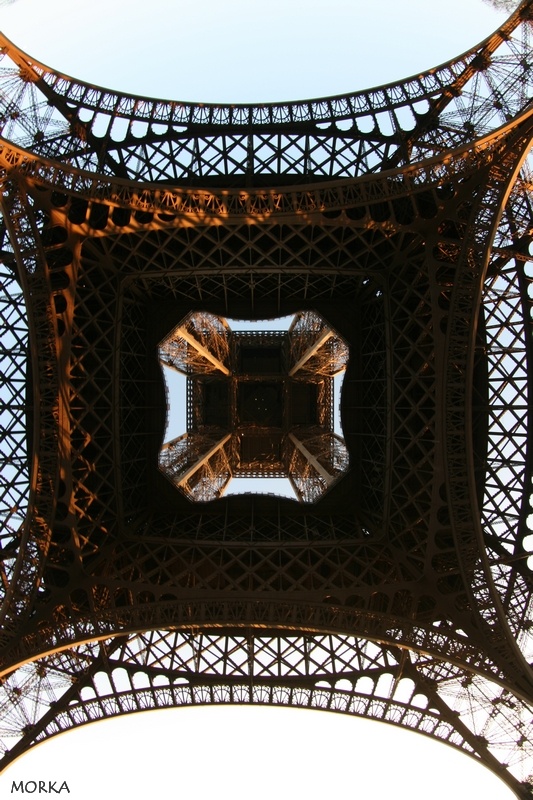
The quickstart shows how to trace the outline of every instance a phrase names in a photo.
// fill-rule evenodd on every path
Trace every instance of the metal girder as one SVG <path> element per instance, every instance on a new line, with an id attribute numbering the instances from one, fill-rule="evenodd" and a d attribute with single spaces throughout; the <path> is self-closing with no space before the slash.
<path id="1" fill-rule="evenodd" d="M 307 361 L 312 358 L 327 341 L 335 335 L 331 330 L 324 330 L 315 342 L 309 346 L 305 352 L 291 369 L 289 374 L 293 375 L 301 369 Z"/>
<path id="2" fill-rule="evenodd" d="M 192 335 L 182 326 L 176 330 L 176 335 L 181 337 L 195 350 L 208 361 L 217 369 L 225 375 L 229 375 L 229 369 L 210 353 L 210 351 L 206 348 Z"/>

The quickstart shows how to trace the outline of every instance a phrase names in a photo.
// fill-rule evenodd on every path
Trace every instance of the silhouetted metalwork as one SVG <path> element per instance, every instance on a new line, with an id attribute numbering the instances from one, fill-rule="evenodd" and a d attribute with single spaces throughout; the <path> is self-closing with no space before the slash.
<path id="1" fill-rule="evenodd" d="M 287 478 L 300 502 L 315 502 L 348 470 L 348 455 L 343 437 L 334 432 L 333 377 L 347 368 L 348 347 L 323 318 L 311 311 L 295 315 L 288 331 L 232 331 L 228 321 L 215 315 L 195 312 L 189 315 L 165 337 L 158 350 L 161 363 L 187 375 L 187 431 L 164 444 L 159 459 L 160 468 L 167 477 L 191 499 L 204 502 L 222 497 L 233 478 Z M 169 401 L 168 415 L 174 413 Z"/>
<path id="2" fill-rule="evenodd" d="M 264 703 L 329 709 L 399 724 L 454 745 L 491 769 L 522 798 L 531 797 L 533 696 L 531 610 L 531 393 L 533 213 L 528 155 L 533 135 L 531 26 L 533 2 L 526 0 L 499 30 L 460 58 L 397 84 L 340 97 L 259 107 L 197 105 L 126 96 L 76 81 L 38 64 L 3 38 L 0 94 L 2 356 L 1 471 L 3 765 L 49 736 L 96 719 L 148 708 L 200 703 Z M 289 363 L 318 373 L 312 320 L 324 319 L 350 349 L 340 408 L 350 469 L 314 503 L 246 494 L 192 503 L 158 468 L 166 416 L 166 395 L 159 362 L 159 345 L 176 326 L 196 342 L 194 362 L 225 365 L 223 319 L 264 319 L 295 314 L 303 333 Z M 294 446 L 296 476 L 324 454 L 324 441 Z M 198 312 L 220 322 L 214 350 L 189 326 Z M 222 459 L 222 432 L 196 455 L 196 465 L 212 447 Z M 217 465 L 203 483 L 225 477 Z"/>

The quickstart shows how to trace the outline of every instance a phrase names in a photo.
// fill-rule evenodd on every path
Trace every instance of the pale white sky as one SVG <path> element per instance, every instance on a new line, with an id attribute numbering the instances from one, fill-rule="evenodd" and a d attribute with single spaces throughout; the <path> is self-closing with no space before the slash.
<path id="1" fill-rule="evenodd" d="M 363 0 L 226 0 L 90 0 L 18 0 L 10 6 L 0 6 L 0 26 L 5 34 L 33 56 L 63 72 L 105 86 L 141 94 L 185 100 L 246 102 L 306 98 L 347 92 L 410 75 L 443 62 L 488 35 L 504 17 L 479 0 L 448 0 L 443 4 L 423 0 L 381 0 L 376 4 Z M 342 798 L 348 800 L 423 800 L 470 800 L 474 797 L 509 800 L 513 795 L 499 780 L 467 758 L 438 743 L 384 725 L 326 713 L 274 709 L 220 708 L 183 709 L 139 714 L 73 731 L 35 749 L 0 776 L 0 797 L 9 795 L 12 780 L 68 780 L 72 800 L 155 797 L 241 800 Z"/>

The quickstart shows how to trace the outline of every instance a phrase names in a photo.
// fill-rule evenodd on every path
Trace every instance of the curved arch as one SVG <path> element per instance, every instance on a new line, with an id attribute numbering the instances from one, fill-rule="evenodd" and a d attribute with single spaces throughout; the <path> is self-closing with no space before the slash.
<path id="1" fill-rule="evenodd" d="M 180 633 L 175 631 L 153 631 L 113 641 L 94 643 L 73 649 L 63 659 L 53 656 L 23 668 L 6 681 L 1 691 L 4 696 L 19 697 L 1 723 L 18 742 L 4 756 L 3 763 L 9 763 L 29 747 L 72 727 L 115 716 L 143 710 L 206 704 L 260 704 L 322 709 L 383 721 L 432 736 L 482 761 L 522 797 L 520 784 L 515 776 L 531 756 L 528 747 L 508 744 L 509 721 L 512 716 L 517 735 L 523 729 L 525 708 L 507 705 L 507 693 L 485 680 L 463 674 L 451 677 L 444 671 L 436 681 L 440 666 L 433 664 L 433 681 L 424 681 L 424 658 L 406 659 L 395 649 L 351 637 L 309 636 L 278 637 L 269 635 Z M 38 684 L 48 687 L 42 703 L 34 703 L 31 709 L 16 689 L 24 684 L 27 698 L 39 696 Z M 497 705 L 506 703 L 507 725 L 498 725 Z M 61 698 L 63 711 L 58 714 L 48 706 L 51 698 Z M 83 664 L 83 675 L 73 685 L 69 679 L 77 665 Z M 506 747 L 507 771 L 493 755 Z"/>
<path id="2" fill-rule="evenodd" d="M 340 95 L 300 101 L 285 101 L 281 103 L 263 103 L 258 106 L 237 103 L 227 104 L 201 103 L 197 104 L 184 101 L 149 98 L 128 94 L 120 95 L 105 87 L 92 85 L 61 73 L 35 60 L 2 35 L 0 39 L 0 50 L 20 66 L 24 67 L 72 106 L 77 105 L 93 112 L 101 111 L 133 119 L 185 125 L 243 125 L 282 124 L 286 122 L 333 122 L 379 112 L 388 108 L 392 100 L 393 107 L 402 105 L 407 100 L 412 103 L 449 91 L 450 78 L 461 79 L 462 83 L 466 82 L 465 71 L 469 66 L 468 74 L 487 66 L 490 58 L 520 25 L 529 22 L 531 14 L 531 0 L 524 0 L 514 13 L 492 34 L 465 52 L 434 68 L 399 81 L 357 92 L 351 95 Z"/>
<path id="3" fill-rule="evenodd" d="M 262 629 L 274 631 L 279 635 L 340 636 L 362 636 L 375 643 L 383 642 L 387 646 L 408 650 L 431 659 L 440 658 L 444 650 L 449 664 L 498 683 L 507 690 L 517 691 L 513 681 L 508 684 L 506 672 L 483 650 L 479 648 L 465 636 L 434 623 L 411 622 L 401 617 L 396 617 L 382 613 L 324 604 L 270 602 L 251 596 L 234 601 L 206 600 L 200 601 L 144 603 L 103 612 L 98 620 L 81 615 L 76 619 L 59 619 L 61 608 L 57 609 L 58 615 L 52 624 L 41 624 L 27 635 L 19 637 L 15 643 L 5 650 L 2 675 L 9 675 L 13 670 L 45 654 L 49 657 L 66 652 L 72 647 L 85 646 L 92 642 L 105 641 L 108 637 L 135 636 L 141 630 L 156 630 L 163 625 L 171 626 L 174 631 L 221 631 L 249 629 L 257 633 Z"/>
<path id="4" fill-rule="evenodd" d="M 244 220 L 254 223 L 264 223 L 277 217 L 301 221 L 312 220 L 327 224 L 338 213 L 354 211 L 362 205 L 367 205 L 371 219 L 373 210 L 385 202 L 393 203 L 407 197 L 420 201 L 421 207 L 427 199 L 428 191 L 443 193 L 456 191 L 459 184 L 494 157 L 507 136 L 521 124 L 528 125 L 533 112 L 528 106 L 517 116 L 476 141 L 461 143 L 449 151 L 444 149 L 408 166 L 398 166 L 383 170 L 378 175 L 364 174 L 350 180 L 343 178 L 309 185 L 297 183 L 287 186 L 220 188 L 188 188 L 186 182 L 175 181 L 164 187 L 137 178 L 133 181 L 124 177 L 88 171 L 74 165 L 65 165 L 56 159 L 34 153 L 0 137 L 0 161 L 6 170 L 18 173 L 41 190 L 46 188 L 60 198 L 61 207 L 65 207 L 71 197 L 90 205 L 84 207 L 82 216 L 76 222 L 96 237 L 116 232 L 125 225 L 130 229 L 178 224 L 188 218 L 187 224 L 197 225 Z M 114 220 L 108 211 L 116 208 L 129 210 L 131 215 L 123 222 Z M 91 224 L 91 207 L 105 214 L 103 223 Z M 400 215 L 399 223 L 409 225 L 414 220 L 410 214 L 404 222 Z M 54 200 L 49 196 L 47 204 L 54 205 Z"/>
<path id="5" fill-rule="evenodd" d="M 532 356 L 532 333 L 533 313 L 530 286 L 533 277 L 529 244 L 532 221 L 527 190 L 520 188 L 520 182 L 507 203 L 493 241 L 484 286 L 482 303 L 489 369 L 488 386 L 488 411 L 489 415 L 487 465 L 484 496 L 481 505 L 481 524 L 494 587 L 506 612 L 507 621 L 528 662 L 533 657 L 533 643 L 527 621 L 530 615 L 533 589 L 528 561 L 531 549 L 525 541 L 532 529 L 528 517 L 532 510 L 531 485 L 531 461 L 532 455 L 530 414 L 532 385 L 528 369 Z"/>
<path id="6" fill-rule="evenodd" d="M 469 491 L 465 494 L 465 486 L 460 487 L 455 468 L 460 427 L 464 424 L 466 442 L 473 442 L 473 382 L 475 343 L 482 300 L 481 294 L 493 243 L 501 223 L 501 213 L 494 213 L 494 209 L 504 209 L 507 205 L 517 177 L 531 147 L 531 134 L 516 131 L 518 138 L 514 147 L 509 147 L 493 176 L 488 177 L 485 191 L 478 199 L 478 206 L 474 211 L 476 219 L 471 225 L 471 234 L 463 250 L 463 259 L 456 274 L 448 344 L 449 376 L 447 403 L 450 409 L 447 448 L 448 485 L 452 490 L 452 507 L 454 531 L 459 549 L 467 547 L 467 541 L 474 531 L 479 544 L 480 564 L 470 567 L 470 574 L 464 585 L 471 587 L 482 615 L 490 626 L 505 624 L 506 613 L 512 604 L 506 594 L 515 590 L 512 585 L 496 591 L 494 580 L 497 562 L 489 565 L 482 528 L 483 519 L 477 506 L 472 447 L 467 452 Z M 459 425 L 456 405 L 457 379 L 453 374 L 462 364 L 469 376 L 464 420 Z M 521 316 L 520 320 L 501 321 L 499 325 L 509 331 L 514 324 L 520 332 L 512 336 L 524 339 L 523 327 L 530 323 L 522 308 L 522 295 L 513 306 L 513 313 Z M 521 508 L 526 487 L 525 461 L 520 448 L 514 450 L 514 457 L 520 459 L 522 465 L 515 464 L 521 483 L 519 507 L 515 512 L 524 528 L 525 515 Z M 520 585 L 520 605 L 524 605 L 525 592 L 526 617 L 531 603 L 531 586 Z M 515 638 L 518 631 L 514 620 L 514 631 L 507 627 L 507 645 L 509 652 L 518 651 Z M 492 434 L 500 413 L 489 410 L 489 447 L 494 448 Z M 502 401 L 505 396 L 501 389 L 489 393 L 489 402 Z M 522 667 L 529 681 L 531 672 L 527 659 L 521 655 Z M 489 328 L 486 345 L 489 352 L 489 362 L 494 344 Z M 492 596 L 491 610 L 484 610 L 486 604 L 483 599 L 488 591 Z M 491 507 L 497 498 L 486 500 L 491 488 L 490 483 L 485 490 L 484 502 Z M 518 384 L 508 401 L 511 406 L 521 392 Z M 527 402 L 521 418 L 523 430 L 527 429 Z M 520 624 L 526 637 L 530 625 L 523 617 Z M 504 361 L 500 356 L 499 368 L 505 370 Z M 511 495 L 515 487 L 511 481 L 509 488 Z M 498 446 L 503 451 L 506 447 L 499 442 Z M 506 646 L 501 641 L 497 648 Z M 526 510 L 530 506 L 526 498 Z"/>
<path id="7" fill-rule="evenodd" d="M 6 71 L 6 102 L 15 94 L 17 104 L 27 115 L 24 121 L 6 114 L 5 136 L 43 155 L 53 151 L 58 159 L 91 171 L 156 182 L 183 182 L 200 177 L 211 184 L 248 173 L 279 182 L 311 182 L 378 172 L 389 167 L 413 163 L 445 148 L 450 149 L 481 136 L 520 112 L 527 103 L 527 85 L 532 53 L 519 34 L 530 24 L 531 0 L 524 0 L 520 8 L 490 37 L 461 56 L 433 70 L 403 81 L 350 95 L 299 102 L 253 106 L 180 103 L 129 96 L 79 82 L 51 70 L 28 57 L 3 38 L 3 56 L 13 60 L 14 72 Z M 47 121 L 39 110 L 42 100 L 55 110 Z M 516 74 L 522 75 L 517 90 Z M 406 114 L 412 122 L 402 122 Z M 213 153 L 226 157 L 213 159 Z M 420 102 L 428 103 L 421 111 Z M 126 128 L 117 134 L 116 127 Z"/>

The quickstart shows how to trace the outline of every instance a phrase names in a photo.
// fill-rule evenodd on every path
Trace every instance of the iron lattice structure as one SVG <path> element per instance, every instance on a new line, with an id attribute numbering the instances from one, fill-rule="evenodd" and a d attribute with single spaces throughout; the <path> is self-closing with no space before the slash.
<path id="1" fill-rule="evenodd" d="M 386 721 L 441 739 L 488 766 L 522 798 L 531 797 L 533 691 L 531 617 L 531 437 L 532 211 L 527 157 L 533 133 L 532 1 L 526 0 L 494 35 L 448 64 L 399 83 L 338 98 L 258 106 L 193 105 L 127 96 L 82 83 L 40 65 L 2 38 L 1 105 L 2 401 L 1 473 L 2 555 L 2 731 L 3 765 L 50 736 L 93 720 L 147 708 L 200 703 L 264 703 L 327 709 Z M 163 336 L 193 311 L 222 317 L 257 319 L 311 311 L 328 320 L 351 349 L 342 395 L 343 428 L 350 469 L 316 504 L 246 494 L 193 505 L 157 469 L 165 417 L 165 393 L 157 353 Z"/>
<path id="2" fill-rule="evenodd" d="M 221 498 L 234 477 L 255 478 L 287 478 L 299 502 L 316 502 L 348 468 L 348 455 L 343 438 L 334 432 L 333 377 L 346 369 L 348 347 L 322 318 L 308 311 L 295 315 L 288 331 L 253 331 L 233 332 L 227 320 L 207 313 L 190 314 L 160 343 L 159 354 L 161 363 L 188 376 L 187 397 L 187 431 L 164 444 L 158 463 L 164 474 L 192 500 L 204 502 Z M 172 402 L 167 401 L 167 416 L 173 416 Z"/>

